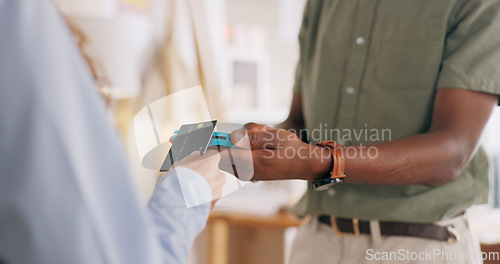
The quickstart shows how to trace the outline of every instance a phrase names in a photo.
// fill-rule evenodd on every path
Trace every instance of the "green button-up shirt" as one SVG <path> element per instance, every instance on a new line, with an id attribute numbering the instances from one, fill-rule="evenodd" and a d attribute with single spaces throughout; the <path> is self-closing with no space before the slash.
<path id="1" fill-rule="evenodd" d="M 374 144 L 427 132 L 430 127 L 433 102 L 435 91 L 441 87 L 453 87 L 495 94 L 500 94 L 500 1 L 485 0 L 308 0 L 300 36 L 300 61 L 297 68 L 295 93 L 301 93 L 305 123 L 312 143 L 328 139 L 337 140 L 347 145 Z M 373 186 L 357 184 L 344 184 L 334 187 L 335 192 L 317 192 L 310 189 L 294 209 L 299 215 L 314 214 L 328 214 L 342 217 L 410 222 L 432 222 L 451 217 L 474 204 L 486 202 L 488 197 L 488 163 L 484 150 L 480 148 L 458 178 L 454 181 L 438 187 L 420 186 Z"/>

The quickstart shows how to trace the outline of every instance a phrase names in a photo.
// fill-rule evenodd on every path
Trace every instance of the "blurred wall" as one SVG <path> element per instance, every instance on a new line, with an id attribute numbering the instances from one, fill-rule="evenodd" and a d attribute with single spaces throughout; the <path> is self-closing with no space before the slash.
<path id="1" fill-rule="evenodd" d="M 302 16 L 302 11 L 305 1 L 301 0 L 227 0 L 227 19 L 229 24 L 234 26 L 243 23 L 247 25 L 258 25 L 263 29 L 264 37 L 264 44 L 263 48 L 269 56 L 269 67 L 270 71 L 269 88 L 269 96 L 274 100 L 276 108 L 288 108 L 291 98 L 296 64 L 298 60 L 298 33 Z M 294 8 L 286 8 L 291 3 L 299 7 L 298 12 L 293 10 L 289 12 L 286 11 Z M 289 17 L 294 15 L 290 13 L 296 13 L 296 20 L 290 21 Z M 252 42 L 251 38 L 245 41 Z"/>

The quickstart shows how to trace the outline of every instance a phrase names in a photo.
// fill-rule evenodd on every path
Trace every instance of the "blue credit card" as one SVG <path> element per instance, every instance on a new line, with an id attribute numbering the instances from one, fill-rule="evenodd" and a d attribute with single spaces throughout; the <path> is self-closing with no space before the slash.
<path id="1" fill-rule="evenodd" d="M 230 133 L 218 132 L 213 132 L 213 134 L 208 146 L 218 146 L 230 148 L 235 146 L 234 145 L 231 141 L 230 138 Z M 176 130 L 175 132 L 174 130 L 174 141 L 176 137 L 179 131 L 180 130 Z"/>

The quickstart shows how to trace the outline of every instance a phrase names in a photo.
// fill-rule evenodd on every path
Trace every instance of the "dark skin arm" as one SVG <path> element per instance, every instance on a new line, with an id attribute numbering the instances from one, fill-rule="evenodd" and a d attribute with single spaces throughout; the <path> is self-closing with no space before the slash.
<path id="1" fill-rule="evenodd" d="M 293 131 L 297 132 L 304 128 L 304 121 L 302 113 L 302 98 L 301 94 L 294 94 L 292 98 L 292 102 L 290 111 L 289 115 L 285 121 L 279 124 L 272 126 L 272 127 L 280 129 L 284 129 Z M 270 126 L 259 124 L 253 123 L 249 123 L 244 126 L 248 129 L 255 131 L 262 131 L 271 128 Z"/>
<path id="2" fill-rule="evenodd" d="M 458 89 L 448 88 L 441 88 L 436 93 L 431 128 L 427 133 L 376 145 L 379 151 L 379 156 L 375 159 L 365 159 L 355 158 L 346 160 L 346 175 L 350 176 L 345 182 L 390 185 L 404 185 L 419 184 L 431 186 L 441 185 L 456 179 L 475 152 L 481 135 L 498 101 L 498 96 L 489 94 Z"/>
<path id="3" fill-rule="evenodd" d="M 299 130 L 304 128 L 304 121 L 302 111 L 302 98 L 301 94 L 294 94 L 292 98 L 292 102 L 290 112 L 288 117 L 284 122 L 277 125 L 276 128 L 299 131 Z"/>
<path id="4" fill-rule="evenodd" d="M 473 155 L 485 126 L 498 102 L 498 96 L 484 93 L 451 88 L 441 88 L 436 92 L 431 129 L 427 133 L 374 145 L 378 150 L 378 156 L 372 159 L 356 156 L 346 160 L 346 182 L 379 185 L 414 185 L 418 184 L 432 186 L 440 185 L 452 181 L 456 178 Z M 254 125 L 259 130 L 247 132 L 252 150 L 254 173 L 253 180 L 298 179 L 311 180 L 319 177 L 330 170 L 332 163 L 328 150 L 303 143 L 290 132 L 280 129 L 261 130 L 258 125 Z M 294 95 L 290 117 L 279 127 L 296 129 L 303 127 L 300 95 Z M 306 155 L 296 155 L 290 158 L 277 158 L 286 150 L 292 148 Z M 232 142 L 237 142 L 241 137 L 242 131 L 232 133 Z M 359 154 L 362 147 L 357 145 Z M 237 159 L 239 153 L 233 153 Z"/>

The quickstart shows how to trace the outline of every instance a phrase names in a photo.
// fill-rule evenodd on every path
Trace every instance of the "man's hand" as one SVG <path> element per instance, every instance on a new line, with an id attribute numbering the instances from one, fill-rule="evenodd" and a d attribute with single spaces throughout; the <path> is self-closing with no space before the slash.
<path id="1" fill-rule="evenodd" d="M 273 128 L 267 125 L 259 124 L 251 122 L 244 125 L 245 129 L 255 131 L 263 131 L 268 130 Z"/>
<path id="2" fill-rule="evenodd" d="M 218 167 L 221 157 L 217 151 L 213 150 L 209 150 L 201 157 L 199 152 L 194 152 L 190 155 L 180 161 L 175 163 L 173 167 L 174 169 L 177 167 L 185 167 L 197 172 L 202 175 L 211 187 L 212 195 L 212 201 L 211 208 L 213 209 L 217 201 L 221 198 L 222 194 L 222 188 L 226 181 L 226 176 Z"/>
<path id="3" fill-rule="evenodd" d="M 251 149 L 251 155 L 248 155 L 248 149 L 230 149 L 232 158 L 237 167 L 239 178 L 257 180 L 303 179 L 308 180 L 314 179 L 320 177 L 332 167 L 332 161 L 330 152 L 326 149 L 304 143 L 293 133 L 283 129 L 273 129 L 260 125 L 254 124 L 253 128 L 257 130 L 240 130 L 234 131 L 231 135 L 231 141 L 238 147 Z M 228 151 L 220 152 L 223 157 L 220 168 L 231 173 L 233 172 L 232 164 L 228 163 L 231 158 L 225 158 L 224 155 L 229 155 Z"/>

